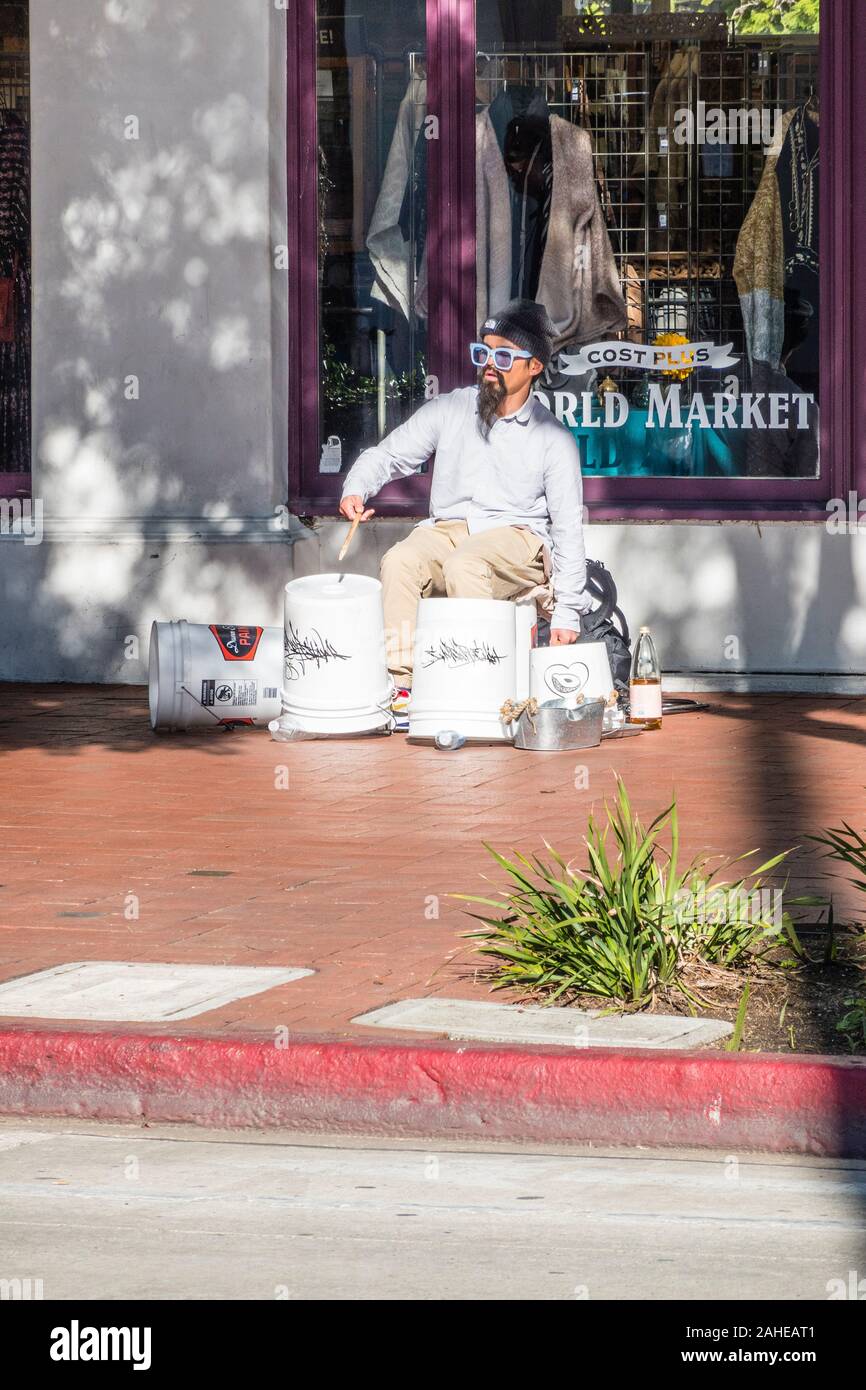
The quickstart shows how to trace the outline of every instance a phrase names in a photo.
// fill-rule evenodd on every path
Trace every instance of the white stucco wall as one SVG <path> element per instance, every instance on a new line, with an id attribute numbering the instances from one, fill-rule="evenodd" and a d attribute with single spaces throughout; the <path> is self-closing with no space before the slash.
<path id="1" fill-rule="evenodd" d="M 621 606 L 633 631 L 646 622 L 652 627 L 666 671 L 684 676 L 667 684 L 693 687 L 866 692 L 866 535 L 830 535 L 822 523 L 733 523 L 713 524 L 589 524 L 586 528 L 587 553 L 606 564 L 617 581 Z M 405 523 L 382 520 L 365 524 L 353 549 L 353 568 L 375 574 L 382 552 L 407 531 Z M 320 522 L 312 544 L 296 547 L 296 570 L 333 564 L 346 524 Z"/>
<path id="2" fill-rule="evenodd" d="M 284 240 L 284 14 L 262 0 L 125 0 L 31 0 L 34 326 L 33 358 L 34 496 L 43 504 L 44 541 L 28 547 L 20 536 L 0 535 L 0 580 L 4 601 L 0 679 L 145 682 L 147 633 L 153 619 L 273 623 L 281 621 L 281 586 L 290 576 L 331 565 L 345 528 L 334 522 L 281 530 L 275 512 L 286 495 L 286 273 L 273 269 L 273 248 Z M 631 624 L 651 623 L 669 671 L 708 673 L 709 683 L 734 685 L 747 672 L 755 684 L 866 691 L 866 535 L 833 536 L 820 524 L 592 525 L 588 533 L 588 552 L 610 565 Z M 374 574 L 381 552 L 408 529 L 405 523 L 382 521 L 364 528 L 352 559 L 357 568 Z M 140 399 L 125 399 L 124 382 L 138 376 Z M 128 116 L 138 117 L 140 139 L 124 139 Z M 130 634 L 140 638 L 140 659 L 127 659 Z"/>
<path id="3" fill-rule="evenodd" d="M 0 536 L 0 580 L 5 596 L 0 679 L 145 680 L 144 665 L 124 659 L 126 635 L 145 637 L 152 619 L 191 615 L 214 621 L 278 621 L 280 586 L 290 575 L 291 546 L 273 511 L 286 498 L 285 270 L 273 269 L 273 248 L 284 240 L 285 13 L 257 0 L 76 0 L 70 4 L 31 0 L 33 324 L 33 490 L 43 509 L 44 543 L 27 546 L 10 534 Z M 139 399 L 127 399 L 126 381 L 138 377 Z M 131 117 L 138 122 L 138 139 L 127 139 Z"/>

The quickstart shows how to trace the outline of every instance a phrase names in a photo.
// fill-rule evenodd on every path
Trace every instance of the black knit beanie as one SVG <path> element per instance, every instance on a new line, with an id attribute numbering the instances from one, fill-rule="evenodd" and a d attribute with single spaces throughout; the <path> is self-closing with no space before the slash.
<path id="1" fill-rule="evenodd" d="M 516 346 L 531 352 L 546 368 L 552 355 L 555 329 L 543 304 L 527 299 L 515 299 L 508 303 L 499 311 L 489 316 L 483 323 L 479 331 L 480 339 L 489 334 L 506 338 Z"/>

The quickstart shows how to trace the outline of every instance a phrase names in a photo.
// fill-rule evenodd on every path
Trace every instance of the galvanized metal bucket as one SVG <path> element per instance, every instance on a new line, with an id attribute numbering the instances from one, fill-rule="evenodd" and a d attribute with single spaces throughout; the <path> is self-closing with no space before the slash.
<path id="1" fill-rule="evenodd" d="M 550 702 L 540 706 L 531 719 L 528 711 L 524 710 L 517 723 L 514 741 L 514 747 L 535 751 L 567 751 L 597 746 L 601 743 L 605 703 L 600 700 L 585 702 L 573 708 L 566 707 L 564 702 Z"/>

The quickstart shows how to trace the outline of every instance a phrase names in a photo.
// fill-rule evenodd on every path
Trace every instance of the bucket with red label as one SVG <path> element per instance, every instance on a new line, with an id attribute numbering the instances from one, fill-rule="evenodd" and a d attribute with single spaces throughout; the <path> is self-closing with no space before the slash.
<path id="1" fill-rule="evenodd" d="M 207 727 L 245 726 L 264 727 L 280 713 L 283 652 L 283 628 L 233 624 L 192 624 L 183 619 L 169 622 L 152 623 L 149 656 L 149 699 L 151 727 L 155 730 L 182 731 Z"/>

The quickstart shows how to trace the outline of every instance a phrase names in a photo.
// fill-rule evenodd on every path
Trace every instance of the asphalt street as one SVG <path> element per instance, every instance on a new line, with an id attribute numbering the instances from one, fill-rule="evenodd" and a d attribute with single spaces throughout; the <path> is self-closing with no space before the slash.
<path id="1" fill-rule="evenodd" d="M 46 1299 L 535 1299 L 822 1300 L 849 1296 L 866 1273 L 866 1163 L 689 1152 L 509 1149 L 288 1135 L 240 1135 L 179 1128 L 147 1129 L 68 1122 L 0 1120 L 0 1281 L 26 1281 Z"/>

